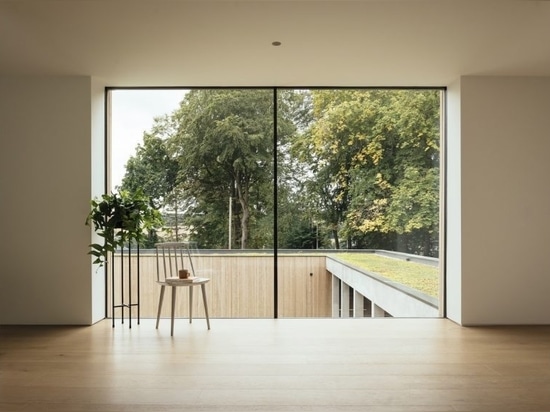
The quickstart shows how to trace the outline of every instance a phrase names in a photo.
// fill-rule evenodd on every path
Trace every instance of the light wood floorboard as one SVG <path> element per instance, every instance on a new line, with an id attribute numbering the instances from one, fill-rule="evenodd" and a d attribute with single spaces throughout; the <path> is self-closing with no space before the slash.
<path id="1" fill-rule="evenodd" d="M 162 318 L 160 329 L 155 331 L 154 320 L 147 319 L 129 329 L 118 320 L 114 329 L 108 319 L 90 327 L 0 326 L 0 411 L 75 412 L 106 411 L 118 412 L 165 411 L 323 412 L 470 411 L 550 411 L 550 327 L 487 327 L 465 328 L 443 319 L 213 319 L 211 331 L 207 331 L 204 319 L 196 319 L 191 325 L 184 319 L 177 319 L 175 337 L 170 337 L 169 320 Z"/>

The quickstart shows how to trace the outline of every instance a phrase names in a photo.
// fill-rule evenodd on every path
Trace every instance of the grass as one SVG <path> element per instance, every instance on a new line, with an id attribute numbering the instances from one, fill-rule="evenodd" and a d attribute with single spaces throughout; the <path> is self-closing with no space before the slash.
<path id="1" fill-rule="evenodd" d="M 437 267 L 381 256 L 371 253 L 338 253 L 337 257 L 342 260 L 364 270 L 374 273 L 422 292 L 434 297 L 437 297 L 439 293 L 439 271 Z"/>

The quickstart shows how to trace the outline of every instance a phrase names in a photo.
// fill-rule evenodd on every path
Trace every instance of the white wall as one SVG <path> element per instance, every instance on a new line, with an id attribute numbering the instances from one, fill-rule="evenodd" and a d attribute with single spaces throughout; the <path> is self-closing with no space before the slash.
<path id="1" fill-rule="evenodd" d="M 92 79 L 91 101 L 92 105 L 92 124 L 90 145 L 91 151 L 91 192 L 88 199 L 101 196 L 105 191 L 105 128 L 106 124 L 105 111 L 105 86 L 102 81 L 96 79 Z M 102 320 L 106 317 L 106 305 L 105 296 L 106 292 L 105 273 L 105 267 L 92 266 L 88 265 L 92 282 L 91 287 L 92 313 L 92 323 Z M 90 229 L 91 241 L 88 243 L 102 243 L 101 239 L 95 232 Z M 90 262 L 94 259 L 90 257 Z"/>
<path id="2" fill-rule="evenodd" d="M 460 211 L 461 239 L 454 239 L 461 248 L 461 313 L 456 319 L 465 325 L 488 324 L 550 324 L 550 261 L 547 256 L 550 243 L 550 78 L 478 77 L 463 77 L 460 82 L 460 112 L 461 190 Z M 449 301 L 449 312 L 455 316 L 454 301 Z M 456 216 L 448 215 L 451 227 Z M 450 195 L 457 194 L 457 187 L 451 188 Z M 453 287 L 457 279 L 452 279 L 449 287 Z M 449 138 L 456 137 L 452 131 Z"/>
<path id="3" fill-rule="evenodd" d="M 550 171 L 550 78 L 463 77 L 448 88 L 447 272 L 447 316 L 460 324 L 550 324 L 550 262 L 546 257 L 550 236 L 550 193 L 547 182 Z M 86 77 L 0 77 L 0 136 L 2 140 L 0 155 L 0 226 L 2 230 L 0 285 L 0 324 L 90 324 L 104 317 L 103 274 L 90 267 L 91 259 L 87 254 L 91 230 L 84 225 L 91 195 L 103 191 L 103 85 Z"/>
<path id="4" fill-rule="evenodd" d="M 460 79 L 448 87 L 446 94 L 447 98 L 446 107 L 447 111 L 446 128 L 446 177 L 445 188 L 446 196 L 445 203 L 446 207 L 445 234 L 447 240 L 445 262 L 446 266 L 445 271 L 446 294 L 445 298 L 446 316 L 458 323 L 462 323 L 462 305 L 461 301 L 462 295 L 462 277 L 461 216 L 461 136 Z"/>
<path id="5" fill-rule="evenodd" d="M 0 284 L 0 324 L 90 324 L 92 320 L 90 258 L 87 254 L 91 231 L 84 224 L 86 214 L 89 208 L 91 173 L 90 138 L 91 128 L 91 79 L 87 77 L 25 77 L 1 76 L 0 81 L 0 134 L 2 141 L 0 156 L 0 226 L 2 233 Z"/>

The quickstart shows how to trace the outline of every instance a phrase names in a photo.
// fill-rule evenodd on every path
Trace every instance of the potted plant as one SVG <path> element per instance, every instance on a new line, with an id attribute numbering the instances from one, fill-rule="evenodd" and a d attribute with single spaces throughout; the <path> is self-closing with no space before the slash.
<path id="1" fill-rule="evenodd" d="M 91 209 L 86 220 L 86 225 L 92 226 L 99 236 L 103 238 L 103 244 L 95 243 L 90 245 L 91 249 L 89 253 L 97 258 L 93 262 L 102 266 L 108 258 L 108 254 L 115 252 L 118 248 L 134 242 L 138 244 L 145 238 L 147 232 L 162 225 L 161 213 L 152 206 L 149 198 L 140 190 L 133 192 L 122 190 L 117 193 L 105 194 L 91 201 Z"/>

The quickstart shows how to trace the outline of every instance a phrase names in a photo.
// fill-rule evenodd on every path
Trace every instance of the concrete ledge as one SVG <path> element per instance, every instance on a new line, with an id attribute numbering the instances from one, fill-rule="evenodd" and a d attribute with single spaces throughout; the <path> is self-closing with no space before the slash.
<path id="1" fill-rule="evenodd" d="M 439 317 L 438 300 L 428 295 L 373 273 L 353 267 L 346 263 L 334 257 L 326 257 L 326 267 L 328 271 L 365 297 L 394 317 Z"/>

